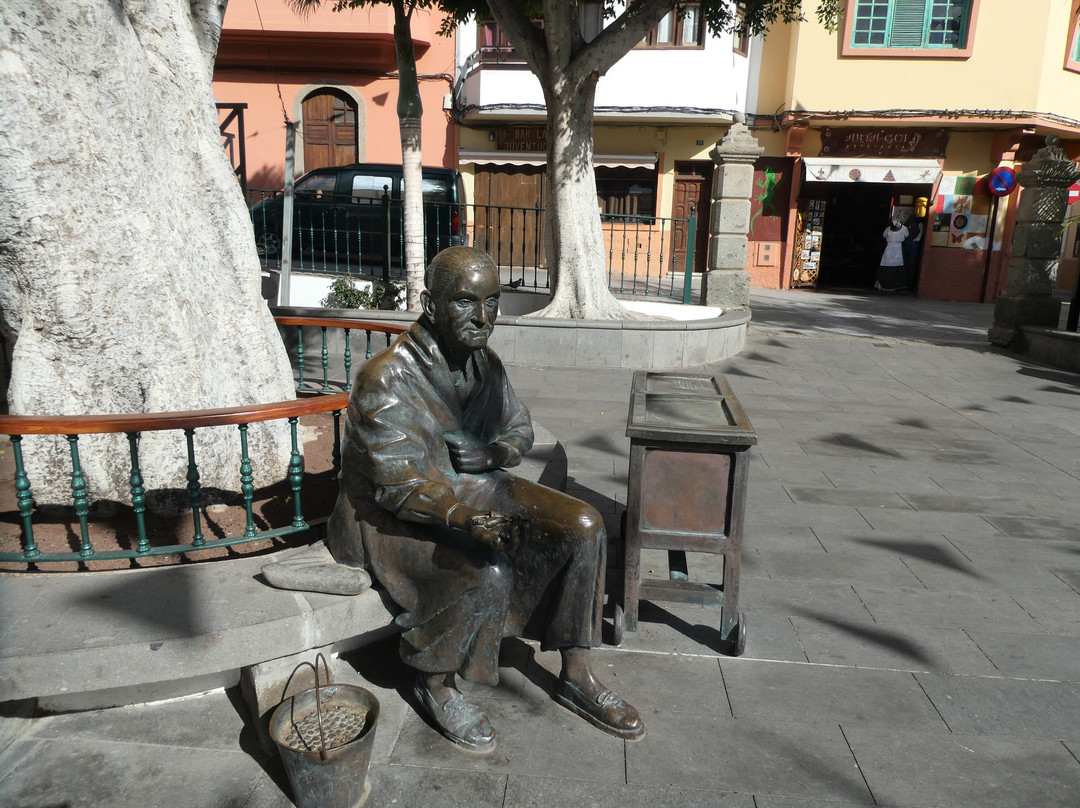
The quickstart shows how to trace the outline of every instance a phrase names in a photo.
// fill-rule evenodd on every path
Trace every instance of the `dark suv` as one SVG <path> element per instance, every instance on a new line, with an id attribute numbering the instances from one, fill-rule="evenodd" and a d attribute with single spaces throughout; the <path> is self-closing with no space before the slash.
<path id="1" fill-rule="evenodd" d="M 316 169 L 296 180 L 294 190 L 292 253 L 304 264 L 319 259 L 352 265 L 401 266 L 403 249 L 403 181 L 401 165 L 363 163 Z M 425 261 L 429 260 L 443 248 L 465 244 L 466 239 L 466 214 L 461 174 L 456 169 L 423 167 L 423 193 Z M 281 249 L 284 199 L 282 193 L 255 205 L 251 210 L 258 252 L 265 258 L 278 257 Z"/>

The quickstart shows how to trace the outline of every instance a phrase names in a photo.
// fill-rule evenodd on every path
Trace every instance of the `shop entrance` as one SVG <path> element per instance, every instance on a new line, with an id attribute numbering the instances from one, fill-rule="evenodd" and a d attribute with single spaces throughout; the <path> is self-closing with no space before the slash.
<path id="1" fill-rule="evenodd" d="M 882 234 L 894 214 L 904 221 L 911 215 L 913 198 L 929 195 L 930 185 L 915 184 L 853 182 L 805 183 L 800 207 L 809 205 L 814 200 L 816 209 L 824 208 L 820 221 L 820 255 L 814 257 L 818 260 L 816 288 L 872 289 L 885 245 Z"/>

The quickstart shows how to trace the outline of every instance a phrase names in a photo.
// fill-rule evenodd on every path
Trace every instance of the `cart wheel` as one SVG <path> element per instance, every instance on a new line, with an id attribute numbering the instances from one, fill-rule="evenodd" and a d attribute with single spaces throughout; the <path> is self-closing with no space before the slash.
<path id="1" fill-rule="evenodd" d="M 624 616 L 622 604 L 616 604 L 614 608 L 613 629 L 613 643 L 617 646 L 621 645 L 623 640 L 624 621 Z"/>
<path id="2" fill-rule="evenodd" d="M 743 613 L 739 611 L 737 621 L 725 639 L 728 647 L 728 652 L 730 656 L 742 656 L 745 650 L 746 634 L 745 617 Z"/>

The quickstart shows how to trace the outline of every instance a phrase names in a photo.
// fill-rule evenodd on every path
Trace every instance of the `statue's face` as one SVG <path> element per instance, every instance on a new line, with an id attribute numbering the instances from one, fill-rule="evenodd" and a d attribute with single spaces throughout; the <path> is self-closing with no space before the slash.
<path id="1" fill-rule="evenodd" d="M 436 298 L 428 300 L 429 313 L 445 349 L 455 352 L 462 352 L 485 347 L 497 319 L 500 291 L 498 276 L 488 269 L 469 269 L 458 273 L 456 284 Z"/>

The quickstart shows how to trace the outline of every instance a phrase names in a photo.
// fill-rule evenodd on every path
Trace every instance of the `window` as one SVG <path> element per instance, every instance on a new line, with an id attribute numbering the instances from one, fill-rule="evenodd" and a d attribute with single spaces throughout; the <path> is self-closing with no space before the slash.
<path id="1" fill-rule="evenodd" d="M 675 10 L 668 13 L 645 39 L 641 40 L 640 47 L 665 48 L 702 47 L 704 27 L 700 6 L 696 4 L 688 4 L 682 8 L 683 14 L 681 18 Z"/>
<path id="2" fill-rule="evenodd" d="M 733 33 L 733 52 L 742 56 L 747 56 L 749 52 L 749 48 L 750 34 L 745 31 L 740 33 L 737 29 Z M 743 25 L 745 18 L 745 13 L 743 9 L 739 8 L 736 12 L 736 18 L 739 25 Z"/>
<path id="3" fill-rule="evenodd" d="M 369 200 L 381 200 L 384 192 L 392 192 L 393 186 L 393 178 L 359 174 L 353 177 L 351 197 L 354 203 L 362 199 Z"/>
<path id="4" fill-rule="evenodd" d="M 641 168 L 607 167 L 597 166 L 595 170 L 598 204 L 601 214 L 639 216 L 651 218 L 655 216 L 657 176 L 655 169 Z"/>
<path id="5" fill-rule="evenodd" d="M 1067 44 L 1066 58 L 1064 68 L 1071 71 L 1080 72 L 1080 5 L 1078 5 L 1072 15 Z"/>
<path id="6" fill-rule="evenodd" d="M 864 51 L 898 49 L 933 51 L 925 56 L 970 55 L 970 41 L 979 0 L 855 0 L 846 25 L 845 55 L 871 55 Z"/>

